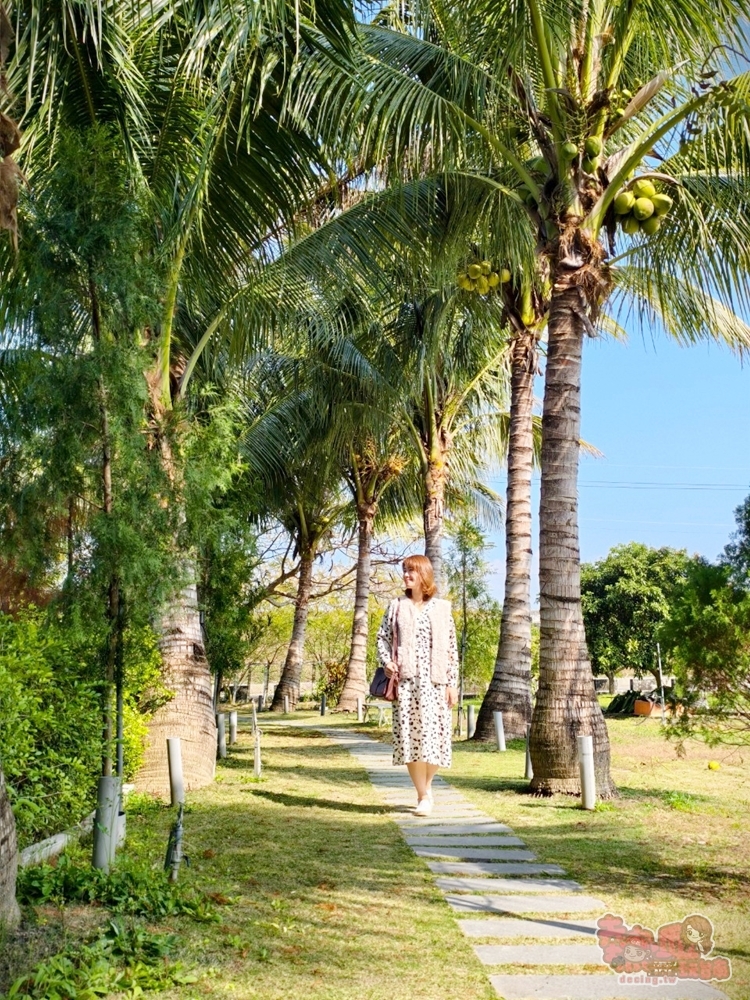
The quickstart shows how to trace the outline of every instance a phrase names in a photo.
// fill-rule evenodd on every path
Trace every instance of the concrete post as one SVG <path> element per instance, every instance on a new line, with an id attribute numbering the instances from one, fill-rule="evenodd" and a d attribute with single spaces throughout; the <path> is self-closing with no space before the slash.
<path id="1" fill-rule="evenodd" d="M 238 711 L 234 710 L 229 713 L 230 732 L 229 739 L 229 745 L 234 745 L 237 741 L 238 715 Z"/>
<path id="2" fill-rule="evenodd" d="M 98 783 L 97 804 L 93 830 L 94 836 L 92 866 L 107 872 L 114 859 L 117 841 L 121 778 L 114 776 L 100 776 Z"/>
<path id="3" fill-rule="evenodd" d="M 467 706 L 467 738 L 470 739 L 474 736 L 476 726 L 475 711 L 475 707 L 472 703 Z"/>
<path id="4" fill-rule="evenodd" d="M 217 735 L 217 745 L 218 757 L 222 759 L 227 757 L 226 729 L 225 726 L 225 713 L 216 713 Z"/>
<path id="5" fill-rule="evenodd" d="M 171 806 L 174 807 L 184 803 L 185 799 L 183 771 L 181 753 L 181 743 L 179 737 L 167 738 L 167 746 L 171 801 Z"/>
<path id="6" fill-rule="evenodd" d="M 320 715 L 325 717 L 326 713 L 326 696 L 324 692 L 321 696 L 320 707 Z"/>
<path id="7" fill-rule="evenodd" d="M 533 769 L 530 751 L 530 742 L 531 726 L 527 726 L 526 739 L 525 770 L 525 778 L 530 781 L 533 777 Z"/>
<path id="8" fill-rule="evenodd" d="M 361 696 L 357 698 L 357 722 L 361 724 L 364 720 L 364 704 Z"/>
<path id="9" fill-rule="evenodd" d="M 496 738 L 499 752 L 506 752 L 506 746 L 502 713 L 502 712 L 496 710 L 493 714 L 496 734 Z"/>
<path id="10" fill-rule="evenodd" d="M 260 778 L 262 773 L 261 750 L 261 733 L 259 728 L 256 727 L 254 741 L 254 775 L 256 778 Z"/>
<path id="11" fill-rule="evenodd" d="M 594 810 L 596 802 L 596 791 L 593 744 L 593 736 L 577 736 L 580 776 L 582 809 Z"/>
<path id="12" fill-rule="evenodd" d="M 289 696 L 284 694 L 283 701 L 283 706 L 284 714 L 289 714 L 290 708 Z"/>
<path id="13" fill-rule="evenodd" d="M 264 707 L 264 698 L 263 694 L 259 694 L 257 701 L 257 708 L 258 712 L 262 711 Z"/>

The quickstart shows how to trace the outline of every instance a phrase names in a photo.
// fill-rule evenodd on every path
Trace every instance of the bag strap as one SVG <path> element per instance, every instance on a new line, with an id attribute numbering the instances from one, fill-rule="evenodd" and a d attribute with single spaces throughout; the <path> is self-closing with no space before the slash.
<path id="1" fill-rule="evenodd" d="M 397 664 L 398 644 L 398 612 L 400 601 L 397 601 L 393 616 L 392 631 L 392 661 Z"/>

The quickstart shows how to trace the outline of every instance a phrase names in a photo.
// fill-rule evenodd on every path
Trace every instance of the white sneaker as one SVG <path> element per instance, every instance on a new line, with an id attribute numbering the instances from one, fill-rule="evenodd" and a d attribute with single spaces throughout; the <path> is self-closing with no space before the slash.
<path id="1" fill-rule="evenodd" d="M 431 814 L 433 807 L 432 801 L 428 798 L 422 798 L 418 803 L 414 814 L 418 816 L 427 816 Z"/>

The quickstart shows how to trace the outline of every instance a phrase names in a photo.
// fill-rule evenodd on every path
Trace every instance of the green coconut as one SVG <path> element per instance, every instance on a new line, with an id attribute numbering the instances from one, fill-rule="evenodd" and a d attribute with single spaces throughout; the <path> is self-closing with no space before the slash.
<path id="1" fill-rule="evenodd" d="M 646 197 L 637 198 L 633 207 L 633 216 L 639 221 L 643 221 L 651 217 L 654 213 L 654 203 L 650 198 Z"/>
<path id="2" fill-rule="evenodd" d="M 461 274 L 458 279 L 458 284 L 461 289 L 465 291 L 470 291 L 472 287 L 472 282 L 468 275 L 469 274 Z"/>
<path id="3" fill-rule="evenodd" d="M 511 272 L 507 268 L 503 268 L 500 273 L 500 281 L 505 284 L 511 280 Z"/>
<path id="4" fill-rule="evenodd" d="M 673 200 L 669 195 L 657 193 L 651 199 L 654 205 L 655 213 L 660 216 L 665 215 L 671 208 L 673 204 Z"/>
<path id="5" fill-rule="evenodd" d="M 635 181 L 632 187 L 632 189 L 636 199 L 643 198 L 652 199 L 656 193 L 656 190 L 653 184 L 649 180 L 641 178 Z"/>
<path id="6" fill-rule="evenodd" d="M 590 136 L 585 140 L 584 147 L 584 152 L 586 157 L 593 159 L 601 155 L 603 145 L 601 139 L 596 136 Z"/>
<path id="7" fill-rule="evenodd" d="M 614 209 L 616 214 L 621 216 L 630 213 L 635 203 L 635 195 L 630 191 L 621 191 L 614 200 Z"/>
<path id="8" fill-rule="evenodd" d="M 481 273 L 486 276 L 490 274 L 492 270 L 492 266 L 491 261 L 487 260 L 483 260 L 481 263 Z"/>
<path id="9" fill-rule="evenodd" d="M 599 157 L 589 158 L 588 157 L 583 159 L 582 166 L 583 171 L 587 174 L 595 174 L 599 166 Z"/>
<path id="10" fill-rule="evenodd" d="M 487 281 L 490 288 L 496 288 L 500 283 L 500 276 L 497 272 L 493 271 L 487 276 Z"/>
<path id="11" fill-rule="evenodd" d="M 568 141 L 561 146 L 561 155 L 564 160 L 571 161 L 575 159 L 578 155 L 578 149 L 575 143 Z"/>
<path id="12" fill-rule="evenodd" d="M 659 229 L 662 223 L 662 218 L 656 215 L 652 215 L 652 216 L 640 223 L 640 228 L 643 233 L 648 236 L 653 236 Z"/>
<path id="13" fill-rule="evenodd" d="M 551 172 L 551 168 L 545 157 L 539 156 L 530 161 L 529 166 L 532 172 L 540 173 L 545 177 L 549 176 Z"/>
<path id="14" fill-rule="evenodd" d="M 477 279 L 476 284 L 476 291 L 480 294 L 485 294 L 489 291 L 490 287 L 487 277 L 483 275 Z"/>
<path id="15" fill-rule="evenodd" d="M 640 223 L 633 215 L 624 216 L 622 223 L 622 228 L 625 233 L 629 235 L 636 235 L 640 230 Z"/>
<path id="16" fill-rule="evenodd" d="M 471 263 L 468 268 L 468 274 L 470 279 L 474 281 L 480 277 L 482 273 L 481 265 L 476 263 Z"/>

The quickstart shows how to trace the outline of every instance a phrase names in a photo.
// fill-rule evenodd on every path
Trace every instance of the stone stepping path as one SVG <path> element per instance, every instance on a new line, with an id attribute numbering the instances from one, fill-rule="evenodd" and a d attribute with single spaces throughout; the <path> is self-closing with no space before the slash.
<path id="1" fill-rule="evenodd" d="M 524 846 L 524 842 L 517 837 L 509 836 L 495 836 L 491 835 L 483 836 L 467 835 L 456 838 L 446 834 L 444 830 L 442 835 L 437 835 L 426 837 L 421 831 L 417 833 L 405 832 L 404 837 L 411 846 L 457 847 L 455 846 L 465 847 L 488 846 L 497 847 Z"/>
<path id="2" fill-rule="evenodd" d="M 537 938 L 596 937 L 597 924 L 595 920 L 561 919 L 547 919 L 489 918 L 487 919 L 465 919 L 457 921 L 461 929 L 467 937 L 509 939 L 521 937 Z"/>
<path id="3" fill-rule="evenodd" d="M 427 865 L 434 874 L 478 875 L 518 875 L 565 874 L 564 869 L 558 865 L 533 862 L 492 862 L 478 861 L 442 862 L 427 861 Z"/>
<path id="4" fill-rule="evenodd" d="M 533 878 L 523 879 L 503 878 L 501 887 L 504 892 L 519 893 L 578 892 L 582 891 L 581 885 L 573 880 L 555 879 L 539 879 Z M 498 879 L 488 878 L 457 877 L 452 878 L 436 878 L 437 886 L 445 892 L 494 892 L 498 887 Z"/>
<path id="5" fill-rule="evenodd" d="M 561 896 L 471 895 L 455 895 L 447 894 L 446 899 L 454 910 L 465 912 L 487 912 L 520 914 L 533 912 L 538 913 L 607 912 L 607 907 L 601 900 L 587 896 Z"/>
<path id="6" fill-rule="evenodd" d="M 414 853 L 423 857 L 451 857 L 463 859 L 470 859 L 518 861 L 533 861 L 536 857 L 533 853 L 527 850 L 502 849 L 498 848 L 455 847 L 444 847 L 435 845 L 435 847 L 413 847 Z"/>
<path id="7" fill-rule="evenodd" d="M 428 818 L 414 816 L 415 792 L 404 768 L 393 768 L 390 747 L 356 732 L 324 728 L 326 736 L 348 749 L 363 767 L 384 801 L 393 808 L 393 817 L 413 852 L 425 860 L 448 904 L 458 913 L 486 915 L 456 921 L 467 939 L 481 939 L 485 943 L 472 945 L 477 956 L 486 966 L 519 966 L 518 972 L 488 976 L 498 996 L 504 1000 L 728 1000 L 725 994 L 708 983 L 687 980 L 672 984 L 621 984 L 611 972 L 568 974 L 565 967 L 598 966 L 604 969 L 600 949 L 595 942 L 596 918 L 609 910 L 606 902 L 584 894 L 580 885 L 572 880 L 539 876 L 566 875 L 562 866 L 539 862 L 512 830 L 481 811 L 439 777 L 433 781 L 434 809 Z M 521 970 L 535 966 L 560 966 L 559 974 L 530 974 Z"/>

